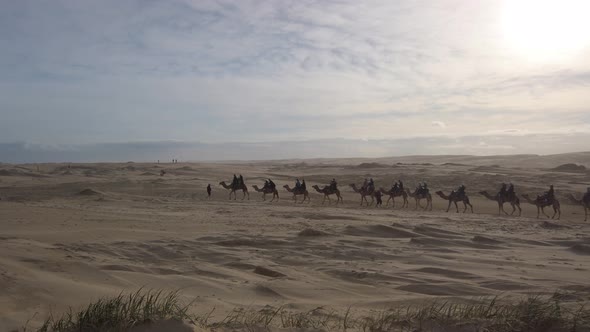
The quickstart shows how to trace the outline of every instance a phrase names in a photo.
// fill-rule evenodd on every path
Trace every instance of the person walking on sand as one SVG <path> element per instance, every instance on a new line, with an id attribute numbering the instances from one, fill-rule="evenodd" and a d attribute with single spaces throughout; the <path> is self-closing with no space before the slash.
<path id="1" fill-rule="evenodd" d="M 209 199 L 210 199 L 212 190 L 211 187 L 210 183 L 209 185 L 208 183 L 207 189 L 206 187 L 208 198 Z"/>

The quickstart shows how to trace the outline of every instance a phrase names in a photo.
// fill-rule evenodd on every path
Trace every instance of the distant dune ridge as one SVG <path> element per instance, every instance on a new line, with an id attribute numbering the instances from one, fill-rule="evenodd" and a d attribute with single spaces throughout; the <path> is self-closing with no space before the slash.
<path id="1" fill-rule="evenodd" d="M 258 310 L 274 306 L 305 313 L 321 306 L 344 314 L 351 305 L 357 315 L 394 306 L 417 304 L 436 299 L 448 303 L 469 303 L 475 298 L 503 295 L 506 300 L 532 293 L 550 297 L 557 290 L 566 306 L 590 300 L 588 281 L 590 263 L 590 222 L 584 222 L 584 209 L 565 198 L 570 194 L 579 198 L 590 184 L 590 175 L 579 167 L 590 167 L 590 153 L 543 156 L 418 156 L 366 159 L 320 159 L 240 162 L 232 163 L 188 163 L 0 164 L 0 252 L 0 331 L 18 328 L 30 319 L 29 326 L 38 326 L 49 313 L 57 314 L 81 307 L 103 296 L 115 296 L 142 288 L 170 290 L 181 289 L 180 300 L 195 303 L 189 309 L 204 316 L 214 307 L 214 319 L 223 317 L 237 306 Z M 446 213 L 447 202 L 435 196 L 432 211 L 414 210 L 414 201 L 402 209 L 399 196 L 394 207 L 360 207 L 360 195 L 351 191 L 349 184 L 361 185 L 365 178 L 373 178 L 377 187 L 389 188 L 400 178 L 411 191 L 420 182 L 427 182 L 432 194 L 436 189 L 447 193 L 464 183 L 475 213 Z M 498 205 L 477 192 L 497 193 L 502 182 L 513 182 L 517 193 L 535 197 L 553 184 L 562 205 L 561 220 L 536 219 L 536 207 L 522 202 L 522 217 L 498 215 Z M 345 202 L 322 204 L 323 195 L 310 190 L 311 204 L 294 203 L 282 185 L 293 186 L 296 178 L 305 179 L 308 187 L 327 185 L 335 177 Z M 230 184 L 233 174 L 242 174 L 248 187 L 261 186 L 270 177 L 279 187 L 280 201 L 262 201 L 263 194 L 250 190 L 250 200 L 228 200 L 229 192 L 218 184 L 223 180 Z M 213 196 L 208 200 L 205 189 L 210 183 Z M 169 322 L 181 329 L 187 328 L 184 324 Z"/>

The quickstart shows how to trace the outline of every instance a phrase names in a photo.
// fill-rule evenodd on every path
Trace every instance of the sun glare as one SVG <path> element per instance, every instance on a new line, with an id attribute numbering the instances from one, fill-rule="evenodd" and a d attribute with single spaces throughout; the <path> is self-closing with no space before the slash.
<path id="1" fill-rule="evenodd" d="M 521 55 L 532 61 L 552 61 L 564 59 L 575 55 L 590 44 L 590 0 L 505 0 L 502 19 L 502 25 L 506 39 L 512 48 Z"/>

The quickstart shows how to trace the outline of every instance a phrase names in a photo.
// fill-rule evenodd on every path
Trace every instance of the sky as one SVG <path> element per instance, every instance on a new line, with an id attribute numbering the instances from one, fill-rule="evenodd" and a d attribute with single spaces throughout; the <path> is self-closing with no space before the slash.
<path id="1" fill-rule="evenodd" d="M 0 162 L 131 160 L 143 161 L 178 157 L 190 160 L 257 159 L 406 155 L 411 154 L 471 154 L 554 153 L 590 150 L 590 22 L 585 15 L 590 11 L 590 0 L 436 0 L 365 1 L 353 0 L 284 1 L 132 0 L 0 0 Z"/>

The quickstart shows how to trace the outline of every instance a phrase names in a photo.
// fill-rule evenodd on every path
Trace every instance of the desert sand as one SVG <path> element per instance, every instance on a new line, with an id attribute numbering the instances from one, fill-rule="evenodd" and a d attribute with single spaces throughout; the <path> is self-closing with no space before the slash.
<path id="1" fill-rule="evenodd" d="M 71 306 L 76 308 L 100 297 L 135 291 L 139 288 L 178 289 L 187 301 L 195 300 L 191 310 L 205 312 L 215 307 L 218 316 L 240 305 L 255 308 L 279 304 L 296 311 L 323 306 L 345 311 L 350 305 L 355 310 L 383 309 L 395 304 L 425 302 L 434 298 L 467 301 L 477 297 L 501 295 L 518 297 L 527 294 L 550 294 L 558 290 L 572 294 L 571 301 L 590 299 L 590 222 L 584 222 L 584 209 L 567 201 L 565 194 L 580 196 L 590 184 L 590 172 L 582 167 L 558 166 L 572 162 L 590 169 L 590 152 L 549 156 L 427 156 L 369 159 L 326 159 L 212 163 L 185 163 L 171 164 L 139 163 L 0 165 L 0 331 L 38 325 L 49 313 L 60 314 Z M 396 207 L 360 207 L 360 198 L 347 184 L 361 184 L 365 177 L 374 177 L 377 187 L 389 188 L 394 180 L 401 179 L 412 190 L 419 181 L 427 181 L 433 195 L 434 211 L 414 211 L 414 200 L 403 210 L 398 198 Z M 554 183 L 562 208 L 561 220 L 536 219 L 536 207 L 522 202 L 522 217 L 498 215 L 497 204 L 476 193 L 482 189 L 496 194 L 501 182 L 514 182 L 518 194 L 538 195 Z M 445 213 L 447 203 L 433 193 L 437 190 L 448 192 L 464 183 L 476 213 Z M 228 191 L 217 184 L 221 181 L 230 182 L 234 173 L 243 175 L 250 191 L 250 200 L 228 200 Z M 344 197 L 344 204 L 321 204 L 323 197 L 311 188 L 313 184 L 326 185 L 334 176 Z M 282 185 L 293 185 L 295 177 L 305 178 L 311 195 L 311 204 L 295 204 Z M 251 189 L 253 184 L 262 187 L 265 178 L 272 178 L 279 188 L 280 202 L 262 201 L 262 194 Z M 210 182 L 214 196 L 208 201 L 205 189 Z"/>

